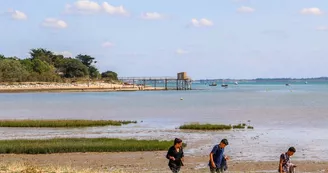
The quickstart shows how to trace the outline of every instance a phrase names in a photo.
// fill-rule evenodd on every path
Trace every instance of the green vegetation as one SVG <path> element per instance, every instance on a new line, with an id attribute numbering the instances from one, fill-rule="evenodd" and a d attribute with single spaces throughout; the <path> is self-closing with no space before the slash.
<path id="1" fill-rule="evenodd" d="M 254 129 L 254 127 L 249 125 L 248 126 L 244 123 L 241 123 L 237 125 L 233 125 L 233 129 Z"/>
<path id="2" fill-rule="evenodd" d="M 138 123 L 135 121 L 124 121 L 104 120 L 0 120 L 0 127 L 81 127 L 102 126 L 120 126 L 124 124 L 134 123 Z"/>
<path id="3" fill-rule="evenodd" d="M 127 139 L 127 140 L 108 138 L 57 138 L 59 139 L 27 140 L 0 140 L 0 153 L 7 154 L 11 153 L 18 154 L 40 154 L 61 153 L 84 152 L 119 152 L 142 151 L 158 151 L 167 150 L 173 143 L 173 141 L 146 140 Z"/>
<path id="4" fill-rule="evenodd" d="M 245 129 L 247 127 L 247 129 L 253 129 L 255 128 L 251 126 L 247 126 L 244 122 L 242 125 L 241 123 L 237 125 L 232 125 L 214 124 L 204 124 L 194 123 L 192 124 L 186 124 L 179 127 L 179 129 L 199 130 L 223 130 L 240 129 Z"/>
<path id="5" fill-rule="evenodd" d="M 247 126 L 247 129 L 254 129 L 254 127 L 252 126 Z"/>
<path id="6" fill-rule="evenodd" d="M 71 79 L 76 80 L 85 80 L 90 78 L 93 79 L 98 79 L 102 78 L 103 80 L 112 81 L 117 81 L 118 79 L 116 73 L 111 71 L 107 71 L 101 74 L 98 70 L 93 64 L 96 64 L 95 58 L 89 55 L 85 55 L 79 54 L 75 58 L 69 57 L 65 57 L 62 55 L 56 54 L 46 49 L 40 48 L 36 49 L 31 49 L 30 53 L 30 57 L 23 59 L 16 57 L 6 57 L 0 54 L 0 82 L 64 82 Z"/>
<path id="7" fill-rule="evenodd" d="M 230 130 L 232 128 L 231 125 L 227 125 L 215 124 L 187 124 L 180 126 L 179 129 L 183 129 L 196 130 Z"/>
<path id="8" fill-rule="evenodd" d="M 233 125 L 233 129 L 245 129 L 246 128 L 246 124 L 240 124 L 236 125 Z"/>
<path id="9" fill-rule="evenodd" d="M 107 79 L 118 80 L 118 76 L 117 73 L 116 73 L 112 71 L 105 71 L 107 72 L 103 72 L 101 75 L 101 77 Z"/>

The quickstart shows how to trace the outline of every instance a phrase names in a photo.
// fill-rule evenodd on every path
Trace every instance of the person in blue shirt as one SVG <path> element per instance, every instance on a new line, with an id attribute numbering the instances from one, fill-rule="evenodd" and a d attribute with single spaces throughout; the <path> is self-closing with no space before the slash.
<path id="1" fill-rule="evenodd" d="M 228 144 L 228 140 L 226 139 L 222 139 L 220 143 L 214 146 L 209 156 L 210 158 L 209 162 L 210 172 L 213 173 L 221 173 L 227 170 L 227 162 L 225 162 L 229 159 L 228 157 L 224 155 L 224 149 Z"/>

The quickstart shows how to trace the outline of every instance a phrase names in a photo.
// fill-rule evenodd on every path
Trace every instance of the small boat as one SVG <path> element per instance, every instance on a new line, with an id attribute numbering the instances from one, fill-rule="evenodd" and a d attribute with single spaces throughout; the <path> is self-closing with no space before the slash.
<path id="1" fill-rule="evenodd" d="M 238 85 L 238 82 L 237 81 L 233 84 Z"/>
<path id="2" fill-rule="evenodd" d="M 214 83 L 209 84 L 209 86 L 217 86 L 217 83 L 216 83 L 212 82 Z"/>
<path id="3" fill-rule="evenodd" d="M 228 84 L 225 84 L 223 79 L 222 82 L 221 87 L 227 88 L 228 86 Z"/>
<path id="4" fill-rule="evenodd" d="M 306 84 L 308 84 L 307 80 L 305 83 Z"/>
<path id="5" fill-rule="evenodd" d="M 287 83 L 287 84 L 284 85 L 289 86 L 291 85 Z"/>

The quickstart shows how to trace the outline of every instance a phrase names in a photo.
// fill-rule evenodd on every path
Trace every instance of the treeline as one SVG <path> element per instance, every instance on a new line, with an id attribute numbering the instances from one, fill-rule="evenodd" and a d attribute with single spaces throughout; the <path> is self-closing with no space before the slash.
<path id="1" fill-rule="evenodd" d="M 66 58 L 62 55 L 56 55 L 51 51 L 41 48 L 36 49 L 31 49 L 30 53 L 30 58 L 22 59 L 15 57 L 6 57 L 0 54 L 0 82 L 62 82 L 75 80 L 92 79 L 99 79 L 115 81 L 118 80 L 117 73 L 112 71 L 108 71 L 101 73 L 99 71 L 95 66 L 97 62 L 94 57 L 88 55 L 84 55 L 80 54 L 73 58 L 72 57 Z"/>
<path id="2" fill-rule="evenodd" d="M 257 78 L 254 80 L 259 81 L 285 81 L 300 80 L 328 80 L 328 77 L 316 77 L 312 78 Z"/>

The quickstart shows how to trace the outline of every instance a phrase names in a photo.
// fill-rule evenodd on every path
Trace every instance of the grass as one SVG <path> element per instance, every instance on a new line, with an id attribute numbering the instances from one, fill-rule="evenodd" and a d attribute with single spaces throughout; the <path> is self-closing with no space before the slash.
<path id="1" fill-rule="evenodd" d="M 247 126 L 247 129 L 254 129 L 254 127 L 252 126 Z"/>
<path id="2" fill-rule="evenodd" d="M 55 138 L 56 139 L 20 140 L 0 140 L 0 154 L 7 154 L 11 153 L 18 154 L 39 154 L 62 153 L 85 152 L 122 152 L 145 151 L 164 151 L 168 149 L 173 143 L 173 141 L 146 140 L 129 139 L 125 140 L 113 138 Z"/>
<path id="3" fill-rule="evenodd" d="M 125 124 L 134 123 L 138 123 L 135 121 L 124 121 L 104 120 L 0 120 L 0 127 L 82 127 L 103 126 L 120 126 Z"/>
<path id="4" fill-rule="evenodd" d="M 241 124 L 241 123 L 237 125 L 233 125 L 233 129 L 246 129 L 244 128 L 249 129 L 254 129 L 254 127 L 249 125 L 248 126 L 244 123 Z"/>
<path id="5" fill-rule="evenodd" d="M 233 129 L 245 129 L 246 128 L 246 124 L 240 124 L 236 125 L 233 125 Z"/>
<path id="6" fill-rule="evenodd" d="M 240 129 L 245 129 L 245 128 L 249 129 L 253 129 L 255 128 L 251 126 L 247 126 L 245 123 L 241 123 L 236 125 L 232 125 L 214 124 L 204 124 L 195 123 L 191 124 L 186 124 L 179 127 L 179 129 L 197 130 L 223 130 Z"/>
<path id="7" fill-rule="evenodd" d="M 214 124 L 186 124 L 181 126 L 180 125 L 179 129 L 183 129 L 196 130 L 229 130 L 233 127 L 230 125 Z"/>

